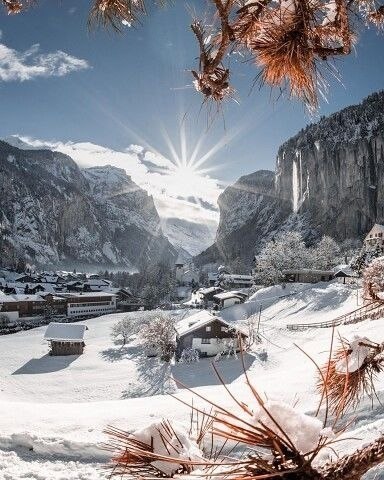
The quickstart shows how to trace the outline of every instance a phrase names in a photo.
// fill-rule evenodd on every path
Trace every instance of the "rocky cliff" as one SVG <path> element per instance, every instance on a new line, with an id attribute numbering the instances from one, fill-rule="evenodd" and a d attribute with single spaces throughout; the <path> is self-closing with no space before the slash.
<path id="1" fill-rule="evenodd" d="M 309 213 L 312 226 L 321 234 L 327 234 L 339 240 L 350 238 L 361 238 L 372 226 L 375 222 L 383 223 L 384 219 L 384 91 L 372 95 L 358 105 L 347 108 L 308 127 L 282 145 L 278 151 L 276 167 L 276 194 L 279 198 L 286 199 L 291 203 L 294 212 Z"/>
<path id="2" fill-rule="evenodd" d="M 247 266 L 265 242 L 280 232 L 290 229 L 300 230 L 309 244 L 322 235 L 329 235 L 340 241 L 347 239 L 361 239 L 375 222 L 384 223 L 384 92 L 378 92 L 365 99 L 361 104 L 349 107 L 305 128 L 278 149 L 275 172 L 260 171 L 241 178 L 232 186 L 227 188 L 219 198 L 220 223 L 214 245 L 197 257 L 199 264 L 224 261 L 229 263 L 239 259 Z"/>
<path id="3" fill-rule="evenodd" d="M 160 260 L 173 261 L 177 254 L 162 232 L 159 217 L 151 197 L 131 180 L 124 170 L 113 167 L 100 167 L 81 170 L 71 158 L 64 154 L 47 150 L 22 150 L 0 141 L 0 209 L 1 241 L 0 246 L 3 262 L 14 258 L 23 257 L 32 262 L 42 265 L 69 266 L 83 264 L 95 266 L 113 266 L 134 269 Z"/>

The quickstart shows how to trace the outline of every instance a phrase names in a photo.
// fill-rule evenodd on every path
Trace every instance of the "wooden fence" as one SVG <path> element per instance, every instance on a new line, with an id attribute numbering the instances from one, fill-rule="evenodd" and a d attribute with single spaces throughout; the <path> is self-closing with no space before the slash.
<path id="1" fill-rule="evenodd" d="M 289 330 L 296 331 L 301 330 L 305 330 L 313 328 L 330 328 L 335 327 L 341 325 L 351 324 L 360 322 L 369 318 L 376 319 L 384 316 L 384 302 L 374 301 L 346 314 L 340 316 L 332 320 L 321 322 L 304 324 L 287 324 L 286 327 Z"/>

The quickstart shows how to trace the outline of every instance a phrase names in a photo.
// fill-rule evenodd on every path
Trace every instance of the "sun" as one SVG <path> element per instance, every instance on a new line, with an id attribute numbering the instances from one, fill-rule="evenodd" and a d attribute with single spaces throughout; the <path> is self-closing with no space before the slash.
<path id="1" fill-rule="evenodd" d="M 186 165 L 181 164 L 175 165 L 175 166 L 173 170 L 173 175 L 179 177 L 184 177 L 187 179 L 192 176 L 194 177 L 196 176 L 200 176 L 198 169 L 192 164 L 190 163 L 184 164 Z"/>

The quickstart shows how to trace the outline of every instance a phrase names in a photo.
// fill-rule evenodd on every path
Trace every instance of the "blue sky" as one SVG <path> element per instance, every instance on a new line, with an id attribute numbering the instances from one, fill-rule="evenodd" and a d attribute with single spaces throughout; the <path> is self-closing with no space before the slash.
<path id="1" fill-rule="evenodd" d="M 0 81 L 0 137 L 16 133 L 46 140 L 83 142 L 87 141 L 117 149 L 124 149 L 133 143 L 150 145 L 165 156 L 171 155 L 163 135 L 165 130 L 174 144 L 178 142 L 180 120 L 184 121 L 189 151 L 203 135 L 202 154 L 218 143 L 223 146 L 206 162 L 205 167 L 217 167 L 209 174 L 221 181 L 230 183 L 241 175 L 263 168 L 273 169 L 278 146 L 313 119 L 309 118 L 301 104 L 284 99 L 275 102 L 271 101 L 269 88 L 255 89 L 249 94 L 250 85 L 257 71 L 251 64 L 234 64 L 232 81 L 238 92 L 239 104 L 232 102 L 225 105 L 223 116 L 217 115 L 208 129 L 209 120 L 206 109 L 201 107 L 201 98 L 191 86 L 191 76 L 187 70 L 194 67 L 197 50 L 189 25 L 192 16 L 182 1 L 162 10 L 155 10 L 136 28 L 127 28 L 122 35 L 101 31 L 87 32 L 87 14 L 88 2 L 62 2 L 47 0 L 23 14 L 15 16 L 0 15 L 1 44 L 19 54 L 35 44 L 40 44 L 39 52 L 32 52 L 26 61 L 41 54 L 40 63 L 45 65 L 44 55 L 61 51 L 86 63 L 74 66 L 71 59 L 64 60 L 73 70 L 60 77 L 57 70 L 22 82 L 18 80 Z M 363 34 L 355 55 L 337 61 L 345 86 L 333 82 L 329 95 L 329 103 L 321 105 L 319 115 L 324 115 L 359 101 L 373 91 L 384 88 L 384 69 L 383 38 L 373 30 Z M 205 3 L 196 1 L 203 11 Z"/>

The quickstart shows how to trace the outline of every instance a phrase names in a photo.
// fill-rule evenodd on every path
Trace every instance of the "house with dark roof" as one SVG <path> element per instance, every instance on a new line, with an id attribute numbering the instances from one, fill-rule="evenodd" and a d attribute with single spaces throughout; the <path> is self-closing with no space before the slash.
<path id="1" fill-rule="evenodd" d="M 244 341 L 247 335 L 232 324 L 213 314 L 206 310 L 203 310 L 180 321 L 176 327 L 176 340 L 177 344 L 176 351 L 176 356 L 179 357 L 184 349 L 192 348 L 198 351 L 201 357 L 214 356 L 226 349 L 224 345 L 226 340 L 230 340 L 234 342 L 235 349 L 239 348 L 238 336 L 240 335 Z"/>
<path id="2" fill-rule="evenodd" d="M 246 299 L 247 295 L 239 292 L 224 292 L 214 295 L 213 300 L 216 306 L 220 309 L 226 308 L 237 304 L 244 303 L 245 299 Z"/>

